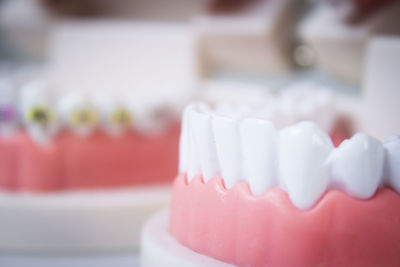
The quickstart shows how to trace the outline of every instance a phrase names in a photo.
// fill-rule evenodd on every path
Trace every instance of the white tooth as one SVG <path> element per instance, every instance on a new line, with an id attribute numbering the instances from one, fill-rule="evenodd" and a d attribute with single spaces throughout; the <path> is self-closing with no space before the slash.
<path id="1" fill-rule="evenodd" d="M 212 120 L 212 124 L 217 151 L 217 155 L 219 160 L 221 171 L 222 178 L 224 179 L 225 185 L 228 189 L 232 187 L 237 182 L 242 178 L 240 139 L 239 129 L 237 121 L 233 119 L 221 116 L 215 116 Z"/>
<path id="2" fill-rule="evenodd" d="M 269 121 L 258 119 L 249 118 L 244 120 L 240 125 L 240 132 L 242 139 L 243 167 L 243 175 L 248 180 L 250 188 L 254 194 L 259 195 L 261 194 L 274 185 L 276 174 L 276 144 L 277 132 L 273 124 Z"/>
<path id="3" fill-rule="evenodd" d="M 329 181 L 329 173 L 325 162 L 333 148 L 332 142 L 328 135 L 318 127 L 315 123 L 306 121 L 281 130 L 278 143 L 278 175 L 283 183 L 283 187 L 286 187 L 290 198 L 294 205 L 301 209 L 305 209 L 309 208 L 322 196 L 326 189 Z"/>
<path id="4" fill-rule="evenodd" d="M 92 101 L 95 107 L 99 114 L 101 127 L 109 134 L 117 137 L 122 135 L 127 129 L 130 124 L 117 123 L 111 119 L 112 114 L 120 110 L 129 111 L 114 94 L 112 95 L 104 93 L 98 93 L 93 95 Z"/>
<path id="5" fill-rule="evenodd" d="M 191 108 L 191 104 L 184 109 L 182 117 L 181 126 L 181 131 L 179 149 L 179 173 L 183 173 L 188 171 L 189 151 L 189 124 L 188 119 L 189 109 Z"/>
<path id="6" fill-rule="evenodd" d="M 217 174 L 219 170 L 218 163 L 218 159 L 216 151 L 216 147 L 211 125 L 211 115 L 199 112 L 191 112 L 190 115 L 190 120 L 191 122 L 195 140 L 196 150 L 197 151 L 202 173 L 205 181 L 206 182 L 211 178 Z"/>
<path id="7" fill-rule="evenodd" d="M 346 193 L 352 196 L 364 199 L 370 197 L 374 194 L 381 182 L 383 167 L 384 151 L 381 142 L 374 138 L 362 133 L 358 133 L 350 139 L 343 141 L 339 147 L 334 150 L 329 160 L 333 182 L 335 184 Z"/>
<path id="8" fill-rule="evenodd" d="M 58 107 L 59 112 L 64 124 L 72 131 L 76 134 L 85 137 L 91 134 L 95 129 L 96 125 L 89 123 L 80 123 L 76 125 L 71 123 L 70 118 L 71 114 L 81 109 L 91 109 L 94 113 L 94 109 L 92 105 L 88 100 L 85 94 L 75 91 L 77 92 L 71 92 L 61 98 Z"/>
<path id="9" fill-rule="evenodd" d="M 195 109 L 197 105 L 193 104 L 187 107 L 184 112 L 184 117 L 185 131 L 181 134 L 187 137 L 181 140 L 182 153 L 187 155 L 187 157 L 181 165 L 187 165 L 187 176 L 189 183 L 196 175 L 201 174 L 201 170 L 200 166 L 199 157 L 196 145 L 194 129 L 194 123 L 192 114 L 196 112 Z"/>
<path id="10" fill-rule="evenodd" d="M 395 189 L 398 192 L 400 192 L 400 136 L 392 136 L 388 138 L 384 141 L 385 157 L 384 176 L 391 187 Z"/>

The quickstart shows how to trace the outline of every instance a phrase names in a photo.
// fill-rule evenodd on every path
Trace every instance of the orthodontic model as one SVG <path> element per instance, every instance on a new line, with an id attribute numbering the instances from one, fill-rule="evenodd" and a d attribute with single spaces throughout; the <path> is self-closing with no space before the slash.
<path id="1" fill-rule="evenodd" d="M 0 138 L 0 156 L 3 160 L 0 164 L 0 188 L 5 190 L 40 191 L 56 191 L 68 189 L 89 189 L 151 184 L 169 182 L 176 171 L 178 152 L 179 126 L 173 110 L 168 107 L 143 105 L 139 108 L 135 105 L 114 94 L 97 93 L 93 94 L 73 92 L 57 97 L 52 97 L 51 92 L 43 81 L 34 81 L 21 88 L 18 101 L 8 101 L 5 97 L 1 98 L 8 105 L 3 105 L 1 126 L 4 130 L 13 121 L 14 127 Z M 164 117 L 151 118 L 150 114 L 158 112 L 163 107 Z M 160 168 L 147 168 L 152 161 L 157 161 Z M 17 127 L 18 123 L 17 116 L 19 114 L 21 127 Z M 147 121 L 146 128 L 142 126 L 143 121 Z M 8 91 L 4 88 L 3 95 Z"/>
<path id="2" fill-rule="evenodd" d="M 398 242 L 400 238 L 400 199 L 399 195 L 400 167 L 400 136 L 391 136 L 384 143 L 363 133 L 358 133 L 335 148 L 328 134 L 313 122 L 305 121 L 277 130 L 271 121 L 257 118 L 250 114 L 239 118 L 220 114 L 203 103 L 194 103 L 185 108 L 180 147 L 180 170 L 174 184 L 168 226 L 166 214 L 162 214 L 150 221 L 144 230 L 142 243 L 144 266 L 162 262 L 185 266 L 202 266 L 206 263 L 211 266 L 296 266 L 398 266 L 400 262 Z M 149 257 L 152 252 L 160 257 Z M 165 233 L 167 228 L 170 236 Z"/>
<path id="3" fill-rule="evenodd" d="M 18 90 L 4 79 L 0 79 L 0 219 L 0 252 L 59 253 L 91 253 L 123 251 L 133 251 L 138 250 L 140 229 L 144 221 L 154 210 L 167 206 L 170 190 L 168 185 L 175 173 L 178 163 L 179 121 L 168 100 L 150 104 L 144 99 L 135 95 L 130 98 L 113 92 L 103 93 L 98 92 L 92 93 L 68 91 L 64 94 L 55 94 L 59 88 L 52 89 L 43 81 L 36 80 L 27 84 Z"/>

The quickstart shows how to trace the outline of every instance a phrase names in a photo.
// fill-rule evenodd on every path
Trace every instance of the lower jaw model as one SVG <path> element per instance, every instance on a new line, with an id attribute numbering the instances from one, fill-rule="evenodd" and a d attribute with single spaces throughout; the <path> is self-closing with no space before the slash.
<path id="1" fill-rule="evenodd" d="M 205 104 L 190 104 L 184 112 L 180 149 L 180 171 L 173 185 L 170 213 L 159 214 L 152 218 L 145 227 L 142 234 L 142 266 L 154 266 L 161 263 L 165 266 L 300 266 L 400 266 L 400 140 L 399 136 L 392 136 L 383 142 L 363 133 L 358 133 L 343 141 L 338 147 L 334 146 L 328 134 L 313 122 L 305 121 L 277 130 L 271 121 L 252 117 L 235 118 L 220 115 Z"/>

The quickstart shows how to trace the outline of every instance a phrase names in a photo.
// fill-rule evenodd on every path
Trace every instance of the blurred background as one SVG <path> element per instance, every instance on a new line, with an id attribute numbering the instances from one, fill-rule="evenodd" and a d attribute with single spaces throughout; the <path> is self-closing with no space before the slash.
<path id="1" fill-rule="evenodd" d="M 250 91 L 254 89 L 275 94 L 296 83 L 306 81 L 328 89 L 336 96 L 339 109 L 350 117 L 358 128 L 382 139 L 394 133 L 400 133 L 400 126 L 398 101 L 400 97 L 399 79 L 400 61 L 400 1 L 391 0 L 159 0 L 0 0 L 0 92 L 18 92 L 23 85 L 33 80 L 44 80 L 51 93 L 59 97 L 73 90 L 90 94 L 100 91 L 119 96 L 129 96 L 149 108 L 164 112 L 172 111 L 177 121 L 185 104 L 194 99 L 228 98 L 232 91 Z M 0 266 L 134 266 L 139 263 L 137 254 L 124 254 L 49 258 L 37 257 L 29 258 L 16 255 L 3 255 L 0 259 Z M 146 121 L 151 119 L 145 116 L 143 126 L 147 129 Z M 168 102 L 167 111 L 161 107 Z"/>

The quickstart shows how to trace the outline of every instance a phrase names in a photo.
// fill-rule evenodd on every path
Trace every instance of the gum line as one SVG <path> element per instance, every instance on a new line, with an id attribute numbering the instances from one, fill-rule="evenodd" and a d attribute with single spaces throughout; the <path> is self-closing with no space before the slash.
<path id="1" fill-rule="evenodd" d="M 246 183 L 240 182 L 230 189 L 226 190 L 220 177 L 214 177 L 205 184 L 200 176 L 195 177 L 188 185 L 186 174 L 180 174 L 174 182 L 171 205 L 169 231 L 180 243 L 199 253 L 240 266 L 267 266 L 271 267 L 294 266 L 300 267 L 325 266 L 351 266 L 355 267 L 382 266 L 400 266 L 400 196 L 389 188 L 380 188 L 370 200 L 357 200 L 339 191 L 329 190 L 313 208 L 307 211 L 301 211 L 292 204 L 285 192 L 277 188 L 272 189 L 260 196 L 253 196 Z"/>
<path id="2" fill-rule="evenodd" d="M 178 143 L 180 126 L 176 123 L 162 134 L 150 137 L 131 132 L 125 134 L 115 139 L 100 130 L 89 137 L 80 137 L 72 133 L 64 132 L 46 144 L 37 144 L 24 132 L 17 132 L 11 136 L 0 139 L 0 187 L 8 190 L 35 191 L 48 191 L 70 189 L 78 189 L 103 188 L 163 182 L 167 182 L 175 175 L 178 158 Z"/>

